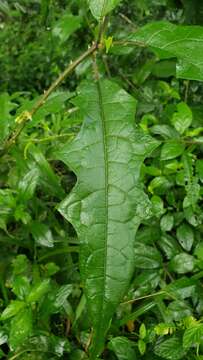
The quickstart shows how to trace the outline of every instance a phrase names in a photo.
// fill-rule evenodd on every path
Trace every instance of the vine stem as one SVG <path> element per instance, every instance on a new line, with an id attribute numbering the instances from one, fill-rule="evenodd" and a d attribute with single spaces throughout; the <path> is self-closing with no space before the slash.
<path id="1" fill-rule="evenodd" d="M 32 138 L 27 141 L 26 140 L 26 144 L 31 143 L 40 143 L 47 142 L 55 140 L 62 138 L 68 137 L 72 137 L 75 136 L 76 133 L 65 133 L 63 134 L 53 135 L 46 137 L 38 139 L 34 138 Z"/>
<path id="2" fill-rule="evenodd" d="M 166 291 L 165 290 L 161 290 L 161 291 L 151 294 L 143 296 L 127 301 L 121 303 L 121 305 L 131 304 L 137 301 L 143 300 L 148 298 L 155 297 L 161 295 L 168 295 L 166 296 L 173 298 L 171 299 L 177 300 L 177 298 Z"/>
<path id="3" fill-rule="evenodd" d="M 86 51 L 75 60 L 69 64 L 67 68 L 61 74 L 44 93 L 37 103 L 35 104 L 31 110 L 31 111 L 27 112 L 27 111 L 18 117 L 17 125 L 13 132 L 6 141 L 1 152 L 3 154 L 7 152 L 16 142 L 17 139 L 21 133 L 27 123 L 27 121 L 31 119 L 34 114 L 43 106 L 50 95 L 64 80 L 68 75 L 74 71 L 76 67 L 92 54 L 98 49 L 98 42 L 96 42 Z"/>

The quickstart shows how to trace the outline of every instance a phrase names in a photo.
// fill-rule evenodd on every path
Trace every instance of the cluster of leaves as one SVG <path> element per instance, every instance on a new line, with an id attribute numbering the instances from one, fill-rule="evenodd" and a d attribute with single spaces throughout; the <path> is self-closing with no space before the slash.
<path id="1" fill-rule="evenodd" d="M 104 358 L 111 360 L 203 359 L 203 325 L 201 319 L 203 308 L 202 278 L 203 274 L 202 214 L 201 203 L 203 188 L 202 88 L 203 70 L 202 27 L 187 28 L 176 24 L 201 24 L 201 4 L 195 1 L 184 2 L 160 0 L 146 1 L 106 1 L 106 9 L 102 1 L 63 1 L 23 1 L 17 2 L 0 1 L 2 31 L 0 37 L 5 49 L 4 56 L 0 58 L 1 77 L 0 114 L 0 139 L 2 147 L 24 111 L 29 111 L 39 99 L 37 92 L 45 88 L 60 72 L 68 61 L 81 53 L 99 32 L 98 19 L 115 8 L 103 40 L 103 47 L 92 72 L 92 60 L 88 59 L 77 68 L 75 73 L 62 89 L 55 91 L 33 117 L 10 150 L 1 156 L 0 195 L 0 270 L 0 358 L 31 360 L 69 358 L 73 360 L 87 359 L 93 338 L 92 360 L 103 351 L 106 336 Z M 107 187 L 110 194 L 109 205 L 104 200 Z M 97 84 L 94 78 L 98 70 L 102 79 Z M 104 228 L 108 219 L 109 236 Z M 77 186 L 71 191 L 76 181 L 75 174 L 78 179 Z M 136 106 L 136 127 L 134 128 Z M 85 122 L 80 130 L 84 116 Z"/>

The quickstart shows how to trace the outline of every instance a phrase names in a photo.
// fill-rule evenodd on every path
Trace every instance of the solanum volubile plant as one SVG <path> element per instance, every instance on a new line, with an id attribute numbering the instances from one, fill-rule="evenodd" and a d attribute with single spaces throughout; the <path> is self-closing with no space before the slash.
<path id="1" fill-rule="evenodd" d="M 203 28 L 196 26 L 187 26 L 175 25 L 168 22 L 155 22 L 148 24 L 132 33 L 126 39 L 114 39 L 113 34 L 108 34 L 108 19 L 112 11 L 122 0 L 89 0 L 88 4 L 93 15 L 98 22 L 96 36 L 85 53 L 71 63 L 64 72 L 52 85 L 29 112 L 25 110 L 16 120 L 16 127 L 4 144 L 3 153 L 9 151 L 28 122 L 45 102 L 49 96 L 76 67 L 88 58 L 92 58 L 92 65 L 94 81 L 86 81 L 81 84 L 78 90 L 78 95 L 73 101 L 84 116 L 84 123 L 78 135 L 73 141 L 66 144 L 57 153 L 57 159 L 62 161 L 77 175 L 77 184 L 65 200 L 59 205 L 58 210 L 74 227 L 80 240 L 80 272 L 87 302 L 88 311 L 92 329 L 88 352 L 91 360 L 98 358 L 104 349 L 106 337 L 115 311 L 127 292 L 134 270 L 134 245 L 136 232 L 143 219 L 148 219 L 153 213 L 153 206 L 143 189 L 143 185 L 140 179 L 140 169 L 145 159 L 161 144 L 136 124 L 136 99 L 125 91 L 116 83 L 100 75 L 96 60 L 104 53 L 113 53 L 115 48 L 147 47 L 161 59 L 176 58 L 176 78 L 198 80 L 203 80 Z M 188 121 L 187 116 L 180 124 L 176 124 L 177 129 L 188 128 Z"/>

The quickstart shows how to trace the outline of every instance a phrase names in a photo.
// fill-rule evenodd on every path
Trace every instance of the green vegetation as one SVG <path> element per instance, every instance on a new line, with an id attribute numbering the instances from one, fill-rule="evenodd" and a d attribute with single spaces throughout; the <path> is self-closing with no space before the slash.
<path id="1" fill-rule="evenodd" d="M 0 359 L 41 360 L 69 359 L 74 360 L 96 359 L 119 360 L 203 360 L 203 292 L 202 288 L 203 268 L 203 212 L 201 207 L 203 188 L 203 6 L 198 0 L 155 0 L 29 0 L 11 1 L 1 0 L 0 5 L 0 185 Z"/>

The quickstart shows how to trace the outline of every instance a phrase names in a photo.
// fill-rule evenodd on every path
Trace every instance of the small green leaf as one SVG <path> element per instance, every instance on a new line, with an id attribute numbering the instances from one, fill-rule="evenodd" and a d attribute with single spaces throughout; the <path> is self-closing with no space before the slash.
<path id="1" fill-rule="evenodd" d="M 201 242 L 196 246 L 195 250 L 194 255 L 198 257 L 197 258 L 203 261 L 203 243 Z"/>
<path id="2" fill-rule="evenodd" d="M 161 153 L 161 160 L 170 160 L 178 157 L 183 154 L 185 147 L 185 145 L 180 142 L 174 140 L 174 141 L 167 142 L 162 146 Z"/>
<path id="3" fill-rule="evenodd" d="M 58 272 L 60 271 L 60 267 L 58 266 L 53 262 L 51 262 L 47 263 L 47 264 L 43 266 L 43 270 L 45 271 L 46 277 L 49 277 L 54 275 Z"/>
<path id="4" fill-rule="evenodd" d="M 88 0 L 88 3 L 91 11 L 94 17 L 98 20 L 99 20 L 106 15 L 116 7 L 121 1 L 122 0 Z"/>
<path id="5" fill-rule="evenodd" d="M 46 159 L 45 157 L 38 147 L 37 147 L 33 145 L 31 146 L 30 146 L 29 150 L 39 170 L 40 180 L 40 181 L 46 190 L 46 193 L 50 191 L 53 195 L 60 199 L 64 198 L 64 192 L 60 184 L 60 179 L 54 172 L 49 163 Z"/>
<path id="6" fill-rule="evenodd" d="M 158 191 L 160 193 L 158 194 L 166 192 L 172 185 L 172 184 L 166 177 L 162 176 L 157 176 L 151 181 L 148 187 L 148 190 L 153 194 L 157 188 Z"/>
<path id="7" fill-rule="evenodd" d="M 200 195 L 200 186 L 198 183 L 198 178 L 194 177 L 190 183 L 185 186 L 187 194 L 185 198 L 184 199 L 183 204 L 183 208 L 194 207 L 197 203 L 199 201 Z"/>
<path id="8" fill-rule="evenodd" d="M 140 275 L 136 276 L 136 278 L 134 282 L 134 285 L 136 289 L 134 292 L 134 294 L 135 298 L 150 293 L 155 289 L 157 288 L 161 279 L 159 270 L 158 269 L 153 271 L 152 270 L 148 270 L 142 271 Z"/>
<path id="9" fill-rule="evenodd" d="M 153 212 L 156 217 L 158 218 L 163 215 L 164 211 L 165 212 L 163 200 L 159 196 L 155 195 L 151 198 L 151 200 L 153 208 Z"/>
<path id="10" fill-rule="evenodd" d="M 173 116 L 171 121 L 174 126 L 178 132 L 182 135 L 185 131 L 187 129 L 188 129 L 192 122 L 193 117 L 192 112 L 188 105 L 186 103 L 182 102 L 177 105 L 177 112 L 175 112 Z"/>
<path id="11" fill-rule="evenodd" d="M 172 214 L 170 213 L 168 213 L 162 217 L 160 222 L 161 230 L 164 231 L 171 231 L 173 227 L 174 223 L 174 218 Z"/>
<path id="12" fill-rule="evenodd" d="M 184 348 L 188 349 L 189 348 L 193 346 L 196 346 L 202 343 L 203 331 L 203 324 L 200 324 L 200 323 L 196 325 L 188 328 L 184 333 L 183 338 L 183 344 Z"/>
<path id="13" fill-rule="evenodd" d="M 31 225 L 31 232 L 36 244 L 36 245 L 45 247 L 49 247 L 49 248 L 54 246 L 54 241 L 52 233 L 50 229 L 47 225 L 34 221 Z"/>
<path id="14" fill-rule="evenodd" d="M 145 339 L 145 338 L 147 334 L 146 328 L 144 323 L 142 323 L 139 329 L 139 336 L 141 339 Z"/>
<path id="15" fill-rule="evenodd" d="M 157 343 L 155 347 L 155 354 L 161 357 L 162 358 L 169 360 L 177 360 L 181 359 L 185 357 L 186 353 L 182 346 L 182 342 L 181 338 L 177 337 L 174 336 L 164 341 L 158 342 Z"/>
<path id="16" fill-rule="evenodd" d="M 7 334 L 3 331 L 5 330 L 0 330 L 0 346 L 6 343 L 8 339 L 8 338 Z"/>
<path id="17" fill-rule="evenodd" d="M 12 290 L 15 295 L 21 300 L 24 300 L 25 298 L 28 294 L 30 290 L 30 282 L 28 278 L 28 277 L 20 275 L 16 276 L 15 276 L 12 282 Z"/>
<path id="18" fill-rule="evenodd" d="M 176 232 L 177 238 L 179 242 L 183 248 L 184 250 L 189 251 L 191 250 L 194 240 L 194 234 L 192 229 L 189 225 L 185 223 L 185 224 L 180 225 L 177 229 L 177 234 Z"/>
<path id="19" fill-rule="evenodd" d="M 170 259 L 179 253 L 180 249 L 180 247 L 177 241 L 171 236 L 167 234 L 164 234 L 158 242 L 159 246 L 165 254 L 165 256 L 169 259 Z"/>
<path id="20" fill-rule="evenodd" d="M 69 339 L 59 337 L 57 336 L 52 335 L 48 338 L 49 344 L 49 348 L 53 353 L 57 355 L 57 357 L 61 357 L 65 354 L 63 353 L 69 353 L 71 350 L 71 346 L 68 340 Z"/>
<path id="21" fill-rule="evenodd" d="M 144 171 L 147 175 L 148 174 L 152 176 L 160 176 L 162 172 L 161 171 L 159 168 L 152 166 L 146 166 L 144 167 Z"/>
<path id="22" fill-rule="evenodd" d="M 54 26 L 52 32 L 54 37 L 59 38 L 61 42 L 62 43 L 63 43 L 68 40 L 68 39 L 74 32 L 80 28 L 81 24 L 81 17 L 72 15 L 73 14 L 64 14 L 58 21 Z"/>
<path id="23" fill-rule="evenodd" d="M 178 279 L 166 286 L 163 290 L 164 290 L 177 298 L 182 300 L 190 297 L 194 295 L 195 293 L 196 287 L 196 283 L 194 280 L 184 277 L 179 279 Z"/>
<path id="24" fill-rule="evenodd" d="M 177 132 L 172 126 L 163 124 L 161 125 L 155 125 L 150 128 L 151 132 L 154 134 L 162 136 L 162 138 L 168 140 L 166 139 L 171 139 L 178 138 L 178 134 Z"/>
<path id="25" fill-rule="evenodd" d="M 19 311 L 23 309 L 26 305 L 25 302 L 16 300 L 12 301 L 11 302 L 7 307 L 6 307 L 1 315 L 0 320 L 4 321 L 14 316 L 19 313 Z"/>
<path id="26" fill-rule="evenodd" d="M 176 330 L 176 326 L 174 324 L 168 323 L 159 323 L 159 324 L 155 326 L 154 330 L 155 330 L 156 335 L 161 336 L 162 336 L 170 334 L 170 335 L 173 334 Z"/>
<path id="27" fill-rule="evenodd" d="M 170 261 L 170 266 L 171 270 L 179 274 L 184 274 L 193 271 L 195 263 L 195 260 L 193 256 L 186 253 L 181 253 L 177 255 Z"/>
<path id="28" fill-rule="evenodd" d="M 30 308 L 25 308 L 23 311 L 19 312 L 17 316 L 14 317 L 11 323 L 10 331 L 9 336 L 9 343 L 12 350 L 15 350 L 23 345 L 24 341 L 31 335 L 32 331 L 32 322 L 33 324 L 32 312 Z"/>
<path id="29" fill-rule="evenodd" d="M 162 263 L 162 259 L 161 255 L 157 249 L 152 247 L 153 246 L 149 246 L 139 243 L 136 242 L 135 245 L 135 265 L 137 268 L 146 269 L 155 269 L 161 267 Z"/>
<path id="30" fill-rule="evenodd" d="M 56 295 L 56 299 L 54 305 L 58 308 L 64 306 L 65 303 L 69 295 L 72 293 L 73 289 L 73 285 L 71 284 L 66 284 L 68 285 L 61 286 Z"/>
<path id="31" fill-rule="evenodd" d="M 176 300 L 178 301 L 173 301 L 168 305 L 167 312 L 172 320 L 177 321 L 183 320 L 185 318 L 192 315 L 192 308 L 189 307 L 188 303 L 181 301 Z"/>
<path id="32" fill-rule="evenodd" d="M 20 180 L 18 186 L 19 195 L 19 200 L 25 202 L 23 201 L 28 201 L 33 196 L 38 182 L 39 176 L 39 170 L 35 167 L 34 167 L 26 173 Z"/>
<path id="33" fill-rule="evenodd" d="M 29 303 L 38 302 L 50 289 L 50 279 L 47 279 L 43 280 L 39 283 L 34 286 L 31 290 L 28 296 L 27 297 L 26 301 Z"/>
<path id="34" fill-rule="evenodd" d="M 29 270 L 29 264 L 28 260 L 26 256 L 22 254 L 22 255 L 15 256 L 17 257 L 12 261 L 13 273 L 14 275 L 27 274 Z"/>
<path id="35" fill-rule="evenodd" d="M 139 339 L 138 342 L 138 348 L 141 355 L 144 355 L 146 351 L 146 343 L 141 339 Z"/>
<path id="36" fill-rule="evenodd" d="M 116 355 L 118 359 L 119 360 L 136 360 L 137 358 L 136 353 L 132 346 L 133 344 L 132 342 L 125 337 L 114 337 L 108 344 L 108 349 L 113 351 Z"/>
<path id="37" fill-rule="evenodd" d="M 110 37 L 104 39 L 104 41 L 106 49 L 106 53 L 108 53 L 112 45 L 113 41 L 113 37 L 112 36 L 108 36 Z"/>

